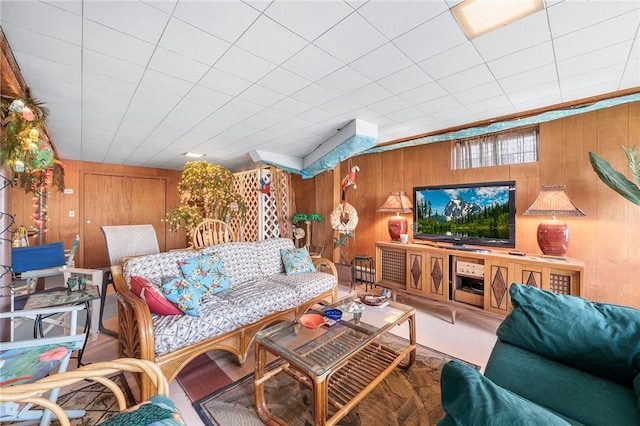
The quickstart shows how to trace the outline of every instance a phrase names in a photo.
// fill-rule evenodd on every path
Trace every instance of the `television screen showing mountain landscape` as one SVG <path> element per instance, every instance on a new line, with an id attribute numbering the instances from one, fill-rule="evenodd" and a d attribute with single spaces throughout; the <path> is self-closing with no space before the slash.
<path id="1" fill-rule="evenodd" d="M 416 228 L 416 234 L 439 235 L 445 235 L 453 237 L 472 237 L 500 239 L 509 239 L 509 186 L 499 186 L 438 189 L 424 189 L 415 192 Z"/>

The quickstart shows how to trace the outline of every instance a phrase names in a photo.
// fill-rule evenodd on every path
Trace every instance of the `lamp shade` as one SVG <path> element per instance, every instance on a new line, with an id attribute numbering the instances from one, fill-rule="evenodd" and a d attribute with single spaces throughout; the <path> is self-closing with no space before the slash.
<path id="1" fill-rule="evenodd" d="M 552 219 L 543 220 L 538 226 L 537 235 L 538 244 L 544 255 L 553 256 L 564 256 L 568 248 L 569 238 L 569 229 L 565 222 L 556 218 L 556 216 L 586 216 L 586 214 L 575 205 L 569 198 L 566 193 L 566 188 L 563 184 L 554 186 L 543 186 L 535 201 L 522 215 L 552 216 Z"/>
<path id="2" fill-rule="evenodd" d="M 413 206 L 411 201 L 403 191 L 390 192 L 387 199 L 380 208 L 377 209 L 377 212 L 385 212 L 396 213 L 396 216 L 390 218 L 388 224 L 388 230 L 392 241 L 400 241 L 402 234 L 408 234 L 408 220 L 404 217 L 400 216 L 401 213 L 411 213 Z"/>

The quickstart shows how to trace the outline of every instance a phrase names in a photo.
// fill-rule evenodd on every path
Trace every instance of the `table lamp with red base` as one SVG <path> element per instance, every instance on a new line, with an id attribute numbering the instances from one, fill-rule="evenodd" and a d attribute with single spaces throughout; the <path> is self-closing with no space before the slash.
<path id="1" fill-rule="evenodd" d="M 411 213 L 413 205 L 404 191 L 398 191 L 390 193 L 387 199 L 381 207 L 377 209 L 377 212 L 387 212 L 396 213 L 396 215 L 390 218 L 388 222 L 388 229 L 391 241 L 400 242 L 401 240 L 401 235 L 409 233 L 408 222 L 406 218 L 400 215 L 404 213 Z"/>
<path id="2" fill-rule="evenodd" d="M 566 188 L 563 184 L 554 186 L 543 186 L 535 201 L 522 215 L 545 215 L 553 217 L 551 219 L 543 220 L 539 225 L 537 231 L 537 236 L 538 244 L 542 252 L 546 256 L 559 257 L 564 257 L 567 251 L 569 242 L 569 228 L 565 222 L 556 218 L 556 216 L 586 216 L 569 198 L 566 193 Z"/>

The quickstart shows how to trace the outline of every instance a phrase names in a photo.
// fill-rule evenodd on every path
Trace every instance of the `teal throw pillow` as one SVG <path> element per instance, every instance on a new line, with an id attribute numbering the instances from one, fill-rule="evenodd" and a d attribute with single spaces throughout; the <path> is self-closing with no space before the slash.
<path id="1" fill-rule="evenodd" d="M 192 286 L 184 277 L 175 277 L 173 278 L 162 278 L 162 285 L 163 291 L 167 299 L 173 303 L 184 313 L 191 316 L 199 317 L 202 311 L 202 300 L 203 294 L 200 287 Z"/>
<path id="2" fill-rule="evenodd" d="M 214 294 L 229 288 L 230 283 L 225 269 L 223 260 L 217 254 L 213 253 L 208 255 L 200 256 L 184 260 L 178 262 L 184 277 L 188 282 L 202 291 L 204 295 Z"/>
<path id="3" fill-rule="evenodd" d="M 314 265 L 306 248 L 306 247 L 298 249 L 281 249 L 281 255 L 285 270 L 288 276 L 307 272 L 315 272 L 316 270 Z"/>
<path id="4" fill-rule="evenodd" d="M 505 319 L 497 331 L 498 337 L 503 341 L 570 366 L 587 371 L 630 388 L 634 378 L 640 371 L 640 310 L 628 307 L 602 303 L 591 302 L 580 297 L 557 294 L 532 287 L 514 283 L 510 288 L 510 292 L 513 311 Z"/>
<path id="5" fill-rule="evenodd" d="M 438 426 L 461 425 L 527 425 L 566 426 L 571 424 L 561 417 L 550 411 L 497 385 L 474 369 L 455 361 L 449 361 L 443 368 L 441 378 L 441 395 L 443 408 L 447 414 L 438 424 Z"/>

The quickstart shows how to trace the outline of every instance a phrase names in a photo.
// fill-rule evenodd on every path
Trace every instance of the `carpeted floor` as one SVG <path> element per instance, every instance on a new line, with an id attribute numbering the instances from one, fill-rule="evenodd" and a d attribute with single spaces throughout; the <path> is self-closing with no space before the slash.
<path id="1" fill-rule="evenodd" d="M 418 345 L 416 363 L 408 370 L 396 369 L 344 418 L 340 421 L 339 425 L 434 425 L 444 414 L 440 401 L 440 377 L 442 366 L 447 362 L 456 358 L 423 346 Z M 219 426 L 259 426 L 263 424 L 258 418 L 254 408 L 254 397 L 253 374 L 249 374 L 234 382 L 193 403 L 194 407 L 205 424 Z M 266 401 L 272 413 L 282 418 L 292 426 L 313 424 L 310 402 L 311 393 L 288 375 L 283 373 L 277 375 L 265 383 Z M 208 381 L 211 376 L 204 371 L 214 372 L 216 367 L 200 364 L 199 368 L 201 380 Z M 394 337 L 392 345 L 406 346 L 404 339 Z M 480 367 L 467 363 L 476 369 Z M 188 395 L 190 389 L 185 389 Z"/>
<path id="2" fill-rule="evenodd" d="M 115 397 L 112 392 L 100 384 L 94 383 L 63 395 L 58 398 L 58 403 L 63 409 L 85 410 L 86 414 L 82 419 L 71 419 L 71 426 L 77 426 L 84 425 L 88 426 L 96 425 L 119 413 L 119 408 Z M 127 401 L 127 406 L 132 406 L 136 404 L 135 400 L 123 373 L 119 373 L 111 379 L 124 391 Z M 51 425 L 59 425 L 57 421 Z"/>

